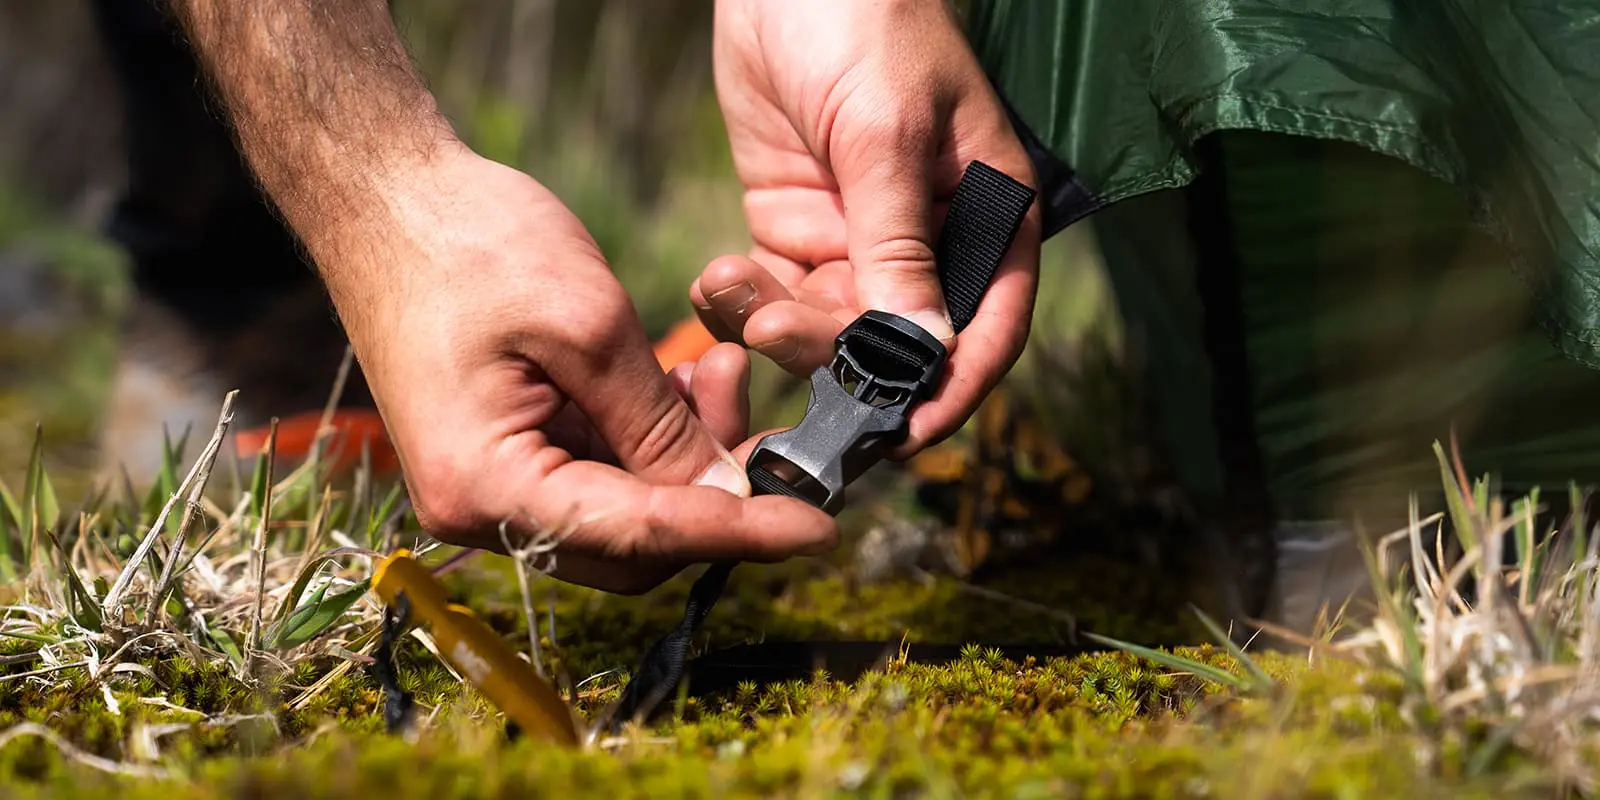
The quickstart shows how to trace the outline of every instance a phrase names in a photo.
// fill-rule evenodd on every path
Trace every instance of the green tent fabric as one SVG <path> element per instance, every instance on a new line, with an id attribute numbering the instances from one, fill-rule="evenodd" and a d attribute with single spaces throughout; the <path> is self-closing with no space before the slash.
<path id="1" fill-rule="evenodd" d="M 963 10 L 970 41 L 1037 153 L 1050 233 L 1092 215 L 1123 316 L 1141 331 L 1165 429 L 1184 480 L 1199 492 L 1221 495 L 1228 470 L 1259 469 L 1281 515 L 1308 520 L 1375 503 L 1396 503 L 1439 482 L 1431 445 L 1458 430 L 1469 470 L 1501 473 L 1509 490 L 1600 478 L 1600 361 L 1600 4 L 1469 0 L 970 0 Z M 1242 435 L 1255 450 L 1241 454 L 1231 439 Z"/>

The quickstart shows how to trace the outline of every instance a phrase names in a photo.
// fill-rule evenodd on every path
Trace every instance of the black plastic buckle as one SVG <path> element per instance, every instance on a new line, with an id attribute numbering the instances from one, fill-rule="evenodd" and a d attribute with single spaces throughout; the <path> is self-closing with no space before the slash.
<path id="1" fill-rule="evenodd" d="M 910 319 L 871 309 L 847 326 L 835 340 L 836 354 L 829 365 L 819 367 L 811 374 L 811 395 L 805 415 L 795 428 L 764 437 L 757 445 L 746 467 L 755 494 L 779 494 L 798 498 L 834 515 L 844 506 L 844 489 L 883 457 L 883 453 L 906 439 L 908 415 L 913 405 L 933 395 L 948 353 L 942 343 Z"/>

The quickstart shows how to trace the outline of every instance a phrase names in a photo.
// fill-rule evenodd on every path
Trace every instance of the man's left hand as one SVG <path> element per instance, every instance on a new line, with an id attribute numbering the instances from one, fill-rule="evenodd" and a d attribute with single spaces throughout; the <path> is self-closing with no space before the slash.
<path id="1" fill-rule="evenodd" d="M 1041 225 L 1037 206 L 1031 211 L 970 326 L 956 338 L 946 311 L 934 259 L 938 225 L 967 163 L 978 159 L 1032 186 L 1032 165 L 945 0 L 805 0 L 718 0 L 715 18 L 715 77 L 755 246 L 748 255 L 713 260 L 690 290 L 701 320 L 722 340 L 742 343 L 801 376 L 831 359 L 833 337 L 868 308 L 901 314 L 919 323 L 952 348 L 945 379 L 935 397 L 912 413 L 909 439 L 890 456 L 904 458 L 957 430 L 1019 357 L 1028 337 L 1037 280 Z"/>

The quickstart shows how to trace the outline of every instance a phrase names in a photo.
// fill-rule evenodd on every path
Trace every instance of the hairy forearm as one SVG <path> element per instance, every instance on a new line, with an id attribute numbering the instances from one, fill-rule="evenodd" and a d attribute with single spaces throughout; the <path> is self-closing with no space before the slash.
<path id="1" fill-rule="evenodd" d="M 331 283 L 349 259 L 341 233 L 381 220 L 398 192 L 405 192 L 404 176 L 416 177 L 441 145 L 454 144 L 454 135 L 413 66 L 383 0 L 169 0 L 233 125 L 241 150 L 264 190 L 308 248 Z"/>

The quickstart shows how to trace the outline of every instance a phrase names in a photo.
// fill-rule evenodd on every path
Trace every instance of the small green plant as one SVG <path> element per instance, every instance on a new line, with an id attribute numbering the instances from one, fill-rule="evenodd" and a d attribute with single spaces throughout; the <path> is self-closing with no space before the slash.
<path id="1" fill-rule="evenodd" d="M 1487 476 L 1468 483 L 1463 466 L 1435 443 L 1448 510 L 1423 519 L 1413 496 L 1410 524 L 1363 550 L 1377 598 L 1376 614 L 1367 626 L 1345 628 L 1342 608 L 1320 637 L 1298 637 L 1308 648 L 1397 678 L 1404 690 L 1398 708 L 1414 729 L 1436 743 L 1460 743 L 1465 774 L 1479 777 L 1520 758 L 1531 758 L 1562 787 L 1592 797 L 1596 790 L 1595 755 L 1600 752 L 1600 584 L 1600 537 L 1593 536 L 1580 489 L 1569 486 L 1570 519 L 1560 528 L 1545 529 L 1537 490 L 1506 505 Z M 1239 668 L 1236 672 L 1188 657 L 1088 632 L 1086 638 L 1219 685 L 1242 697 L 1264 697 L 1282 686 L 1219 625 L 1196 608 L 1202 622 Z M 1402 558 L 1390 557 L 1395 545 L 1405 548 Z M 1433 536 L 1423 533 L 1428 526 L 1438 524 Z M 1504 561 L 1509 536 L 1512 559 Z"/>
<path id="2" fill-rule="evenodd" d="M 1196 607 L 1194 613 L 1217 641 L 1244 670 L 1243 675 L 1188 657 L 1123 641 L 1091 632 L 1083 632 L 1084 636 L 1092 641 L 1137 655 L 1176 670 L 1197 676 L 1247 695 L 1265 695 L 1277 685 L 1271 675 L 1245 653 L 1232 637 L 1214 620 Z"/>
<path id="3" fill-rule="evenodd" d="M 1436 442 L 1448 513 L 1420 520 L 1414 501 L 1410 524 L 1367 551 L 1369 568 L 1379 592 L 1378 613 L 1371 626 L 1340 646 L 1367 663 L 1402 676 L 1408 690 L 1405 710 L 1425 731 L 1470 742 L 1468 774 L 1483 775 L 1519 750 L 1588 796 L 1596 792 L 1594 756 L 1600 743 L 1600 688 L 1593 679 L 1600 674 L 1600 606 L 1596 602 L 1600 563 L 1584 508 L 1585 496 L 1576 486 L 1569 487 L 1570 518 L 1562 526 L 1545 529 L 1537 490 L 1507 506 L 1488 477 L 1469 482 L 1459 456 L 1451 459 Z M 1402 557 L 1389 558 L 1388 547 L 1404 548 Z M 1439 523 L 1432 537 L 1424 533 L 1425 525 Z"/>

